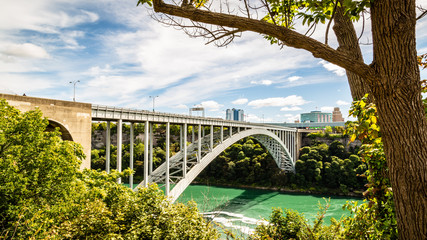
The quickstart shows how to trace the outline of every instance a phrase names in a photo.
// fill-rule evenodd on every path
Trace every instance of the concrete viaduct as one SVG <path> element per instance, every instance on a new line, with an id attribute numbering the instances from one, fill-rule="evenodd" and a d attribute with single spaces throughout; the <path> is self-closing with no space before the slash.
<path id="1" fill-rule="evenodd" d="M 232 121 L 214 118 L 209 118 L 122 108 L 102 106 L 76 102 L 4 94 L 0 94 L 0 98 L 6 99 L 9 104 L 22 111 L 27 111 L 39 108 L 49 121 L 49 127 L 60 129 L 63 139 L 80 143 L 83 147 L 86 158 L 83 162 L 81 168 L 90 168 L 91 144 L 91 121 L 107 121 L 106 164 L 106 169 L 109 173 L 110 159 L 110 135 L 109 126 L 111 122 L 117 122 L 117 170 L 122 171 L 122 127 L 124 123 L 144 123 L 145 128 L 144 141 L 145 149 L 143 158 L 149 160 L 144 162 L 144 180 L 137 187 L 147 186 L 151 181 L 165 186 L 165 194 L 175 201 L 184 190 L 211 161 L 229 146 L 243 138 L 251 136 L 261 143 L 269 151 L 279 168 L 285 171 L 294 172 L 301 141 L 301 137 L 296 128 Z M 153 154 L 153 124 L 166 124 L 166 158 L 164 163 L 156 169 L 152 168 Z M 180 152 L 170 157 L 169 150 L 170 124 L 180 126 Z M 131 131 L 130 142 L 130 168 L 133 168 L 133 124 L 130 124 Z M 187 139 L 188 131 L 190 126 L 198 132 L 192 131 L 191 139 Z M 133 179 L 131 175 L 130 184 L 133 189 Z M 205 134 L 205 126 L 209 129 Z"/>

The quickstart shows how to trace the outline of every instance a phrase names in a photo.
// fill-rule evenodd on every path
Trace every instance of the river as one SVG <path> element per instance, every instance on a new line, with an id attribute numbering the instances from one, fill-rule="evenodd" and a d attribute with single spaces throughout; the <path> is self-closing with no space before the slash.
<path id="1" fill-rule="evenodd" d="M 220 223 L 229 229 L 233 229 L 236 233 L 245 235 L 250 234 L 263 218 L 267 220 L 273 207 L 287 208 L 296 210 L 304 215 L 308 220 L 313 221 L 317 214 L 319 203 L 325 204 L 324 198 L 328 199 L 329 196 L 303 194 L 281 193 L 275 191 L 252 189 L 247 189 L 198 185 L 190 185 L 178 199 L 179 202 L 185 202 L 193 200 L 197 203 L 199 211 L 205 214 L 205 216 L 213 218 L 215 222 Z M 326 213 L 325 224 L 329 224 L 331 216 L 339 220 L 344 215 L 348 215 L 350 212 L 342 210 L 342 205 L 349 201 L 361 201 L 361 199 L 345 197 L 330 196 L 330 206 Z"/>

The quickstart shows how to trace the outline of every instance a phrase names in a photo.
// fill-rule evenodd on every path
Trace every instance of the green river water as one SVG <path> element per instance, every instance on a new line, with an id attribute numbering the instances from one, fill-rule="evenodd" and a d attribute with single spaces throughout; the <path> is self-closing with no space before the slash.
<path id="1" fill-rule="evenodd" d="M 198 185 L 190 185 L 177 201 L 185 203 L 193 199 L 197 203 L 199 211 L 203 213 L 206 217 L 213 219 L 215 222 L 220 223 L 229 229 L 234 229 L 237 233 L 250 234 L 258 224 L 263 223 L 262 219 L 268 219 L 273 207 L 287 208 L 296 210 L 301 213 L 304 213 L 304 216 L 311 221 L 315 219 L 318 209 L 319 203 L 325 204 L 324 198 L 328 199 L 330 197 L 330 206 L 326 214 L 325 224 L 329 224 L 331 216 L 339 220 L 344 215 L 348 215 L 350 212 L 342 210 L 342 205 L 349 201 L 361 201 L 361 199 L 347 197 L 328 196 L 304 194 L 281 193 L 267 190 L 247 189 Z"/>

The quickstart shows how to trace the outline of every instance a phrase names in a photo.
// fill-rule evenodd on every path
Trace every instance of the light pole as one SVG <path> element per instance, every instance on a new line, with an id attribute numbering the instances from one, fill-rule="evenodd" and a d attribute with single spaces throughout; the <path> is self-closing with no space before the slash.
<path id="1" fill-rule="evenodd" d="M 74 89 L 73 100 L 75 103 L 75 91 L 76 85 L 79 81 L 80 83 L 80 80 L 75 80 L 77 81 L 72 81 L 68 82 L 74 84 Z"/>
<path id="2" fill-rule="evenodd" d="M 155 98 L 160 97 L 158 96 L 150 96 L 148 97 L 152 98 L 153 102 L 153 113 L 155 110 Z"/>

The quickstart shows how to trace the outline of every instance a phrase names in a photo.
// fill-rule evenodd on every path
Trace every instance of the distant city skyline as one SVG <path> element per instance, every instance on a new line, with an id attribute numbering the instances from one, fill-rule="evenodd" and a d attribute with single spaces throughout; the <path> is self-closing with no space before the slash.
<path id="1" fill-rule="evenodd" d="M 74 1 L 51 0 L 23 1 L 4 1 L 0 10 L 0 92 L 5 93 L 73 101 L 75 84 L 75 101 L 113 106 L 152 110 L 154 100 L 148 96 L 155 96 L 155 111 L 188 114 L 192 106 L 204 107 L 206 116 L 225 118 L 226 108 L 235 108 L 245 110 L 245 121 L 256 122 L 294 122 L 302 113 L 316 110 L 333 113 L 333 107 L 340 107 L 343 117 L 347 119 L 349 106 L 352 101 L 344 69 L 314 57 L 306 51 L 272 45 L 259 34 L 245 33 L 224 49 L 210 44 L 205 46 L 206 40 L 190 38 L 181 31 L 165 27 L 150 17 L 150 11 L 144 7 L 136 7 L 136 1 L 113 0 L 87 1 L 78 0 Z M 419 54 L 427 52 L 427 30 L 427 18 L 422 18 L 417 24 L 417 47 Z M 372 45 L 361 45 L 367 63 L 372 61 Z M 324 27 L 320 26 L 313 36 L 321 42 L 324 38 Z M 329 41 L 332 48 L 338 46 L 331 33 Z M 372 40 L 366 35 L 360 40 L 365 43 Z M 370 21 L 366 21 L 365 30 L 370 32 Z M 421 71 L 422 78 L 427 78 L 427 71 Z M 359 34 L 362 28 L 360 23 L 356 27 Z"/>

